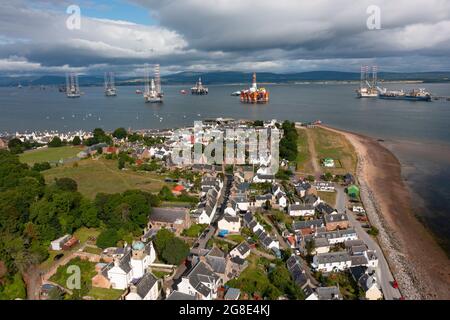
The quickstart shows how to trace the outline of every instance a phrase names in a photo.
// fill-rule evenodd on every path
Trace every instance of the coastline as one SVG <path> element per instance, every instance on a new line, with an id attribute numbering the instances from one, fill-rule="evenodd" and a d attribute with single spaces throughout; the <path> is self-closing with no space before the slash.
<path id="1" fill-rule="evenodd" d="M 427 228 L 416 217 L 413 210 L 410 191 L 404 182 L 401 173 L 401 164 L 392 152 L 372 138 L 359 134 L 322 125 L 321 127 L 344 135 L 354 147 L 358 157 L 357 176 L 361 191 L 361 197 L 366 209 L 369 219 L 373 225 L 379 229 L 378 241 L 403 294 L 406 299 L 450 299 L 450 266 L 448 257 Z"/>

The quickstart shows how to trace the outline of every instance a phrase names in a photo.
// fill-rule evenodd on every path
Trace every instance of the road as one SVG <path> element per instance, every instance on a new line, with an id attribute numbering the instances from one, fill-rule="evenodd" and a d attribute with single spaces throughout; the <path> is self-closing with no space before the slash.
<path id="1" fill-rule="evenodd" d="M 394 280 L 391 271 L 382 251 L 378 244 L 362 227 L 361 223 L 355 218 L 355 214 L 351 211 L 347 209 L 347 197 L 343 186 L 337 186 L 336 189 L 337 193 L 336 202 L 336 208 L 339 213 L 347 213 L 350 223 L 355 229 L 358 236 L 367 246 L 371 250 L 376 251 L 378 259 L 378 266 L 376 269 L 376 276 L 386 300 L 401 299 L 401 294 L 398 289 L 394 289 L 391 284 Z"/>

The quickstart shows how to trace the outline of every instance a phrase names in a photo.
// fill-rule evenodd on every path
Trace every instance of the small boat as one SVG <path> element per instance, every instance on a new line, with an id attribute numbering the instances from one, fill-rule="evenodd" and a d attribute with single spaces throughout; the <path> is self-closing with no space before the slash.
<path id="1" fill-rule="evenodd" d="M 137 89 L 135 92 L 137 94 L 142 94 L 143 93 L 142 90 Z"/>
<path id="2" fill-rule="evenodd" d="M 240 96 L 241 92 L 242 91 L 236 91 L 232 93 L 231 92 L 231 96 Z"/>
<path id="3" fill-rule="evenodd" d="M 184 90 L 180 90 L 180 93 L 183 94 L 187 94 L 187 91 L 183 89 Z"/>

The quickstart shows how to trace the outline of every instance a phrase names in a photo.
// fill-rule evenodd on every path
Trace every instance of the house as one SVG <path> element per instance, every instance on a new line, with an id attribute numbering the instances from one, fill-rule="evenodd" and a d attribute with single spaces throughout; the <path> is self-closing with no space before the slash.
<path id="1" fill-rule="evenodd" d="M 330 251 L 330 244 L 326 238 L 315 238 L 310 235 L 306 237 L 305 238 L 305 245 L 311 241 L 313 241 L 313 247 L 310 254 L 315 255 L 321 253 L 326 253 Z"/>
<path id="2" fill-rule="evenodd" d="M 107 289 L 111 287 L 111 283 L 109 281 L 106 268 L 104 268 L 108 265 L 104 263 L 97 263 L 95 266 L 95 270 L 97 273 L 91 280 L 92 287 L 107 288 Z"/>
<path id="3" fill-rule="evenodd" d="M 229 288 L 226 293 L 224 297 L 224 300 L 239 300 L 239 299 L 241 292 L 239 289 L 235 288 Z"/>
<path id="4" fill-rule="evenodd" d="M 180 195 L 184 190 L 185 192 L 185 187 L 182 185 L 177 185 L 173 188 L 172 189 L 172 193 L 175 195 Z"/>
<path id="5" fill-rule="evenodd" d="M 328 287 L 317 287 L 313 293 L 305 299 L 308 300 L 341 300 L 343 299 L 339 291 L 339 288 L 335 286 L 332 286 Z"/>
<path id="6" fill-rule="evenodd" d="M 324 221 L 321 219 L 314 219 L 316 220 L 298 221 L 294 221 L 292 225 L 293 228 L 295 232 L 299 232 L 304 235 L 309 234 L 311 234 L 315 232 L 317 228 L 324 227 Z"/>
<path id="7" fill-rule="evenodd" d="M 257 230 L 263 230 L 263 227 L 257 222 L 253 218 L 253 216 L 251 212 L 249 211 L 243 216 L 244 224 L 254 233 L 256 233 Z"/>
<path id="8" fill-rule="evenodd" d="M 334 159 L 330 158 L 326 158 L 322 160 L 322 164 L 325 168 L 326 167 L 330 168 L 335 167 L 335 163 Z"/>
<path id="9" fill-rule="evenodd" d="M 62 249 L 64 250 L 68 250 L 70 249 L 79 243 L 79 241 L 75 236 L 71 236 L 69 240 L 64 243 Z"/>
<path id="10" fill-rule="evenodd" d="M 313 257 L 313 262 L 311 265 L 316 271 L 329 272 L 338 270 L 341 271 L 348 269 L 352 266 L 352 261 L 350 256 L 347 252 L 343 251 L 334 252 L 322 253 L 318 254 Z"/>
<path id="11" fill-rule="evenodd" d="M 326 226 L 327 231 L 332 231 L 338 229 L 345 229 L 349 227 L 349 223 L 348 216 L 345 214 L 327 214 L 329 215 L 324 215 L 325 226 Z"/>
<path id="12" fill-rule="evenodd" d="M 334 184 L 331 182 L 321 181 L 319 181 L 315 183 L 315 187 L 317 191 L 330 192 L 334 192 L 335 190 Z"/>
<path id="13" fill-rule="evenodd" d="M 355 181 L 354 176 L 350 173 L 346 173 L 348 174 L 345 174 L 343 178 L 344 178 L 344 183 L 345 185 L 349 185 L 355 183 Z"/>
<path id="14" fill-rule="evenodd" d="M 320 229 L 313 235 L 315 239 L 325 238 L 331 246 L 339 243 L 343 243 L 349 241 L 354 241 L 359 238 L 358 237 L 356 232 L 355 229 L 351 228 L 343 230 L 327 231 L 326 231 L 325 227 L 324 230 Z"/>
<path id="15" fill-rule="evenodd" d="M 195 296 L 183 293 L 179 291 L 175 290 L 174 290 L 167 296 L 166 300 L 184 300 L 182 301 L 189 300 L 195 300 L 196 298 Z"/>
<path id="16" fill-rule="evenodd" d="M 255 183 L 271 183 L 275 182 L 275 176 L 270 174 L 259 174 L 259 173 L 255 175 L 252 181 Z"/>
<path id="17" fill-rule="evenodd" d="M 332 207 L 326 203 L 324 202 L 319 202 L 315 207 L 318 213 L 324 215 L 326 215 L 337 214 L 337 210 Z"/>
<path id="18" fill-rule="evenodd" d="M 373 271 L 369 271 L 368 267 L 360 266 L 355 267 L 351 267 L 349 270 L 351 275 L 358 285 L 365 293 L 365 298 L 368 300 L 378 300 L 383 298 L 382 292 Z"/>
<path id="19" fill-rule="evenodd" d="M 106 146 L 108 147 L 103 147 L 102 149 L 102 153 L 105 154 L 117 154 L 115 155 L 119 154 L 119 149 L 116 147 L 110 146 Z"/>
<path id="20" fill-rule="evenodd" d="M 139 279 L 132 282 L 129 289 L 129 293 L 125 296 L 125 300 L 157 300 L 159 296 L 159 291 L 157 278 L 152 274 L 148 272 Z"/>
<path id="21" fill-rule="evenodd" d="M 291 216 L 310 216 L 314 215 L 315 211 L 315 209 L 313 205 L 309 204 L 289 204 L 288 210 L 288 214 Z"/>
<path id="22" fill-rule="evenodd" d="M 302 198 L 306 196 L 308 192 L 311 188 L 311 184 L 310 183 L 305 181 L 302 181 L 295 185 L 295 188 L 296 194 Z"/>
<path id="23" fill-rule="evenodd" d="M 275 197 L 277 205 L 278 203 L 279 208 L 281 208 L 283 209 L 287 207 L 288 203 L 288 199 L 284 193 L 282 192 L 278 193 Z"/>
<path id="24" fill-rule="evenodd" d="M 257 207 L 262 207 L 266 206 L 266 203 L 269 202 L 271 203 L 273 200 L 273 195 L 269 193 L 262 195 L 258 195 L 255 197 L 255 201 L 253 206 L 259 208 Z"/>
<path id="25" fill-rule="evenodd" d="M 180 235 L 184 229 L 190 228 L 191 224 L 189 213 L 189 209 L 185 208 L 175 207 L 156 207 L 152 209 L 149 217 L 148 228 L 150 228 L 158 230 L 162 228 L 166 228 L 174 232 L 175 234 Z"/>
<path id="26" fill-rule="evenodd" d="M 62 250 L 63 248 L 63 246 L 71 237 L 70 233 L 65 235 L 55 240 L 51 241 L 51 249 L 57 251 Z"/>
<path id="27" fill-rule="evenodd" d="M 241 243 L 233 249 L 229 253 L 231 257 L 238 257 L 242 259 L 245 259 L 250 255 L 251 249 L 247 242 L 245 241 Z"/>
<path id="28" fill-rule="evenodd" d="M 306 276 L 305 271 L 302 266 L 301 259 L 301 258 L 295 255 L 291 255 L 286 262 L 286 264 L 287 268 L 291 275 L 294 281 L 299 287 L 303 289 L 308 283 L 308 280 Z"/>
<path id="29" fill-rule="evenodd" d="M 225 230 L 229 232 L 227 233 L 239 233 L 241 226 L 241 220 L 239 216 L 233 216 L 226 214 L 218 221 L 218 229 L 221 230 Z"/>
<path id="30" fill-rule="evenodd" d="M 177 288 L 179 292 L 193 296 L 200 300 L 214 300 L 217 296 L 217 291 L 221 284 L 222 283 L 221 278 L 210 269 L 205 262 L 200 261 L 184 276 L 183 276 L 180 283 L 178 283 Z"/>
<path id="31" fill-rule="evenodd" d="M 132 243 L 131 250 L 129 247 L 125 248 L 125 253 L 121 256 L 115 256 L 113 261 L 104 268 L 105 274 L 109 280 L 113 289 L 126 289 L 133 279 L 138 279 L 144 276 L 148 267 L 156 260 L 156 254 L 152 242 L 145 244 L 139 241 Z"/>

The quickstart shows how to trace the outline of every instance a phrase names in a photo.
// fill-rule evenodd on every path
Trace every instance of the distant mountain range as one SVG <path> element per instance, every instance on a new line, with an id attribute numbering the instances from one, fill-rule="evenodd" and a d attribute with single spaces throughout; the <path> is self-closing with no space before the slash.
<path id="1" fill-rule="evenodd" d="M 351 72 L 325 71 L 310 71 L 312 72 L 289 73 L 284 74 L 264 72 L 257 73 L 257 81 L 260 83 L 283 83 L 333 81 L 357 81 L 361 78 L 359 73 Z M 193 85 L 200 76 L 204 84 L 218 84 L 251 83 L 252 73 L 228 71 L 217 71 L 215 72 L 183 72 L 167 75 L 162 77 L 162 84 L 184 84 Z M 377 78 L 387 81 L 422 81 L 427 83 L 436 82 L 450 82 L 450 72 L 424 72 L 404 73 L 380 72 Z M 0 86 L 16 86 L 20 83 L 22 85 L 60 85 L 65 84 L 65 76 L 45 75 L 47 76 L 10 77 L 0 76 Z M 80 86 L 92 86 L 103 85 L 104 80 L 103 76 L 80 76 L 79 79 Z M 116 77 L 116 85 L 130 85 L 143 83 L 143 78 L 124 78 Z"/>

